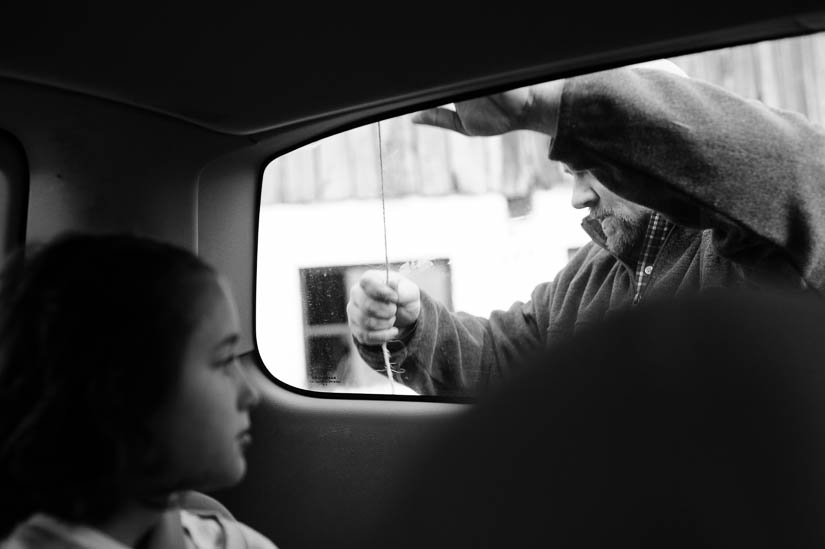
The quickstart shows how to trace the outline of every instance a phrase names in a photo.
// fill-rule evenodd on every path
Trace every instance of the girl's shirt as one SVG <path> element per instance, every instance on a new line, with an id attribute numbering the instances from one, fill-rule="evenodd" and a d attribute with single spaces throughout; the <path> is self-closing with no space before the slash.
<path id="1" fill-rule="evenodd" d="M 249 527 L 217 512 L 189 511 L 182 508 L 167 512 L 142 549 L 278 549 L 273 543 L 261 534 Z M 34 515 L 17 527 L 9 537 L 0 542 L 0 549 L 132 549 L 99 530 L 82 525 L 70 524 L 45 514 Z"/>

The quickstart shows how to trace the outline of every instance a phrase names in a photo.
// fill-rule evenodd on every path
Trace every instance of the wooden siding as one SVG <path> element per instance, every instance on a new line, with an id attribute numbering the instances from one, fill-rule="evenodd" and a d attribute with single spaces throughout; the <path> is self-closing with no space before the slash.
<path id="1" fill-rule="evenodd" d="M 265 172 L 262 193 L 262 203 L 296 203 L 375 198 L 382 193 L 381 165 L 383 161 L 383 191 L 387 198 L 414 195 L 499 192 L 511 198 L 527 196 L 533 188 L 549 188 L 564 181 L 560 166 L 547 158 L 549 138 L 533 132 L 513 132 L 502 136 L 469 138 L 453 132 L 412 124 L 408 115 L 382 121 L 380 126 L 383 160 L 378 157 L 378 127 L 373 124 L 335 135 L 276 159 Z M 760 100 L 770 105 L 799 112 L 820 124 L 825 123 L 825 33 L 753 44 L 670 58 L 692 77 L 712 82 L 744 96 Z"/>

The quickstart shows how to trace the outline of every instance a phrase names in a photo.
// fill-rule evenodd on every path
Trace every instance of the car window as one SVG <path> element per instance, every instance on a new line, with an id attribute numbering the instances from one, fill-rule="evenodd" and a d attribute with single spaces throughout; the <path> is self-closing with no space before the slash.
<path id="1" fill-rule="evenodd" d="M 396 367 L 391 384 L 382 368 L 368 365 L 360 356 L 347 322 L 349 291 L 366 269 L 401 271 L 448 310 L 485 318 L 518 302 L 527 302 L 536 286 L 552 279 L 591 238 L 580 225 L 587 212 L 570 207 L 574 178 L 564 165 L 548 157 L 550 138 L 525 129 L 489 137 L 471 137 L 414 122 L 410 113 L 332 135 L 271 160 L 263 172 L 259 221 L 256 300 L 256 337 L 263 363 L 276 378 L 297 388 L 323 392 L 408 395 L 421 394 L 404 382 L 403 365 Z M 668 58 L 693 78 L 707 81 L 743 96 L 801 114 L 820 124 L 825 120 L 825 34 L 814 34 Z"/>

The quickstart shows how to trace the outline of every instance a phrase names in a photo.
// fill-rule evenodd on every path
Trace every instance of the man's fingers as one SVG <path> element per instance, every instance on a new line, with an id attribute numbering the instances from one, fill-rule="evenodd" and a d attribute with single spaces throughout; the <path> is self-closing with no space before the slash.
<path id="1" fill-rule="evenodd" d="M 353 285 L 350 290 L 350 298 L 347 304 L 347 314 L 350 331 L 357 341 L 370 345 L 380 344 L 397 337 L 400 329 L 394 325 L 398 322 L 405 326 L 416 320 L 420 308 L 417 304 L 420 297 L 417 285 L 397 272 L 389 272 L 389 279 L 385 271 L 371 270 L 364 273 L 357 284 Z M 403 304 L 404 310 L 398 308 Z"/>
<path id="2" fill-rule="evenodd" d="M 359 282 L 359 286 L 366 296 L 372 299 L 387 302 L 395 303 L 398 298 L 396 291 L 392 286 L 387 284 L 386 277 L 376 276 L 362 276 Z"/>
<path id="3" fill-rule="evenodd" d="M 390 319 L 394 320 L 397 310 L 397 305 L 393 303 L 384 302 L 372 300 L 367 300 L 369 301 L 359 306 L 365 317 L 389 320 Z"/>
<path id="4" fill-rule="evenodd" d="M 456 112 L 445 108 L 439 107 L 418 112 L 413 115 L 411 119 L 413 123 L 429 125 L 454 131 L 468 136 L 468 134 L 460 118 Z"/>
<path id="5" fill-rule="evenodd" d="M 393 304 L 383 304 L 375 302 L 368 302 L 364 305 L 352 301 L 347 304 L 347 315 L 351 326 L 367 330 L 379 330 L 388 328 L 394 325 L 396 320 L 395 314 L 397 307 Z M 380 312 L 376 314 L 374 311 L 376 310 Z"/>

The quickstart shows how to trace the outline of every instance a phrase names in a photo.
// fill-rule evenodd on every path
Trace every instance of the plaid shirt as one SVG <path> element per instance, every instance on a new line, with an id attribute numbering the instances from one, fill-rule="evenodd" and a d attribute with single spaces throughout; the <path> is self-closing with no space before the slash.
<path id="1" fill-rule="evenodd" d="M 633 303 L 634 305 L 639 303 L 643 292 L 650 280 L 654 269 L 654 264 L 659 252 L 666 237 L 673 225 L 658 213 L 653 213 L 650 218 L 647 226 L 641 253 L 637 261 L 635 270 L 636 280 L 636 285 Z"/>

